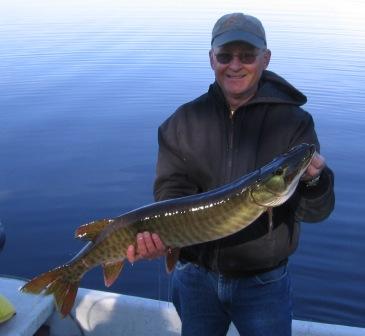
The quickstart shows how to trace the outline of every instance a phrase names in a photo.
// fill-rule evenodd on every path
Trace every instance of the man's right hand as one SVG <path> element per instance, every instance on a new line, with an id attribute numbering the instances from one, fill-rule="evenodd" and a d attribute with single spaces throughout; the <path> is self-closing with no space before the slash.
<path id="1" fill-rule="evenodd" d="M 136 244 L 134 245 L 130 245 L 127 250 L 127 258 L 130 263 L 133 263 L 141 259 L 149 259 L 149 260 L 160 257 L 166 255 L 167 249 L 158 235 L 154 233 L 147 232 L 137 233 Z"/>

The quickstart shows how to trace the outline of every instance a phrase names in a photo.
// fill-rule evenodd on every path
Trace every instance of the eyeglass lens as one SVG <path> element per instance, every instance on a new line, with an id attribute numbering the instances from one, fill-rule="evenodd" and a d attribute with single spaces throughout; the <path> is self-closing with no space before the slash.
<path id="1" fill-rule="evenodd" d="M 230 53 L 226 53 L 222 52 L 223 53 L 219 53 L 215 54 L 217 61 L 222 64 L 228 64 L 233 60 L 234 56 L 237 56 L 242 64 L 251 64 L 255 62 L 257 55 L 258 54 L 252 53 L 240 53 L 235 55 Z"/>

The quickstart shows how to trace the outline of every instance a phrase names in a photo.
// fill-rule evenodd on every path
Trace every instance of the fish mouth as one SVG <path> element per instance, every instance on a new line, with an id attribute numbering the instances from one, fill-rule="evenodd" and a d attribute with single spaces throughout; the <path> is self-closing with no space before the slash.
<path id="1" fill-rule="evenodd" d="M 279 160 L 274 161 L 263 169 L 266 170 L 266 179 L 264 178 L 267 182 L 263 182 L 264 187 L 268 193 L 269 193 L 273 196 L 271 200 L 267 200 L 263 203 L 257 200 L 256 203 L 266 206 L 274 207 L 284 203 L 292 196 L 295 191 L 302 176 L 308 167 L 315 152 L 315 148 L 313 145 L 303 144 L 294 148 L 285 154 L 281 156 Z M 282 184 L 270 183 L 271 179 L 275 179 L 275 175 L 278 175 L 279 181 L 282 179 Z M 263 171 L 263 177 L 265 174 Z"/>
<path id="2" fill-rule="evenodd" d="M 287 188 L 282 196 L 284 196 L 289 198 L 294 192 L 302 176 L 308 167 L 312 159 L 315 152 L 315 145 L 311 145 L 307 148 L 307 152 L 303 156 L 302 160 L 298 161 L 294 160 L 288 163 L 287 171 L 284 178 Z M 290 150 L 287 154 L 290 155 Z"/>
<path id="3" fill-rule="evenodd" d="M 285 177 L 285 179 L 287 183 L 291 183 L 296 177 L 301 177 L 308 167 L 312 159 L 315 152 L 315 148 L 314 145 L 310 145 L 306 152 L 303 156 L 302 160 L 301 160 L 297 162 L 296 163 L 294 159 L 292 164 L 290 161 L 288 164 L 288 171 Z M 287 153 L 290 154 L 290 152 Z"/>

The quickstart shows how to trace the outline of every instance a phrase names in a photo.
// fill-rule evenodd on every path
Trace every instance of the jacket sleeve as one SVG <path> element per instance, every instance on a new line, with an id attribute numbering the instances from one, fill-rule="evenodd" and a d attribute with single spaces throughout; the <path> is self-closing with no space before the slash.
<path id="1" fill-rule="evenodd" d="M 332 171 L 329 167 L 325 167 L 321 173 L 319 182 L 316 186 L 308 187 L 304 182 L 300 182 L 297 191 L 300 196 L 296 216 L 298 220 L 308 222 L 318 222 L 327 218 L 333 210 L 335 205 L 334 184 L 334 175 Z"/>
<path id="2" fill-rule="evenodd" d="M 292 200 L 296 205 L 296 211 L 295 213 L 297 220 L 307 222 L 318 222 L 327 218 L 333 210 L 335 205 L 334 182 L 334 173 L 327 165 L 321 173 L 318 185 L 308 187 L 305 182 L 300 182 Z M 306 113 L 307 118 L 302 121 L 297 129 L 293 138 L 293 145 L 299 144 L 304 142 L 314 144 L 318 152 L 320 152 L 320 147 L 314 127 L 313 119 L 310 115 Z"/>
<path id="3" fill-rule="evenodd" d="M 158 201 L 185 196 L 195 194 L 198 192 L 198 187 L 189 176 L 189 171 L 185 158 L 179 149 L 179 132 L 175 123 L 168 119 L 165 123 L 160 126 L 158 130 L 158 140 L 159 146 L 155 180 L 154 185 L 154 197 L 156 201 Z"/>

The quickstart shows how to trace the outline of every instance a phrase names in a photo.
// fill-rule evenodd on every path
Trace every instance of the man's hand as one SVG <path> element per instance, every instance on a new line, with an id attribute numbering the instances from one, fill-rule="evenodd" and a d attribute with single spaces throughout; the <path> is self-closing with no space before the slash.
<path id="1" fill-rule="evenodd" d="M 303 180 L 301 181 L 309 181 L 315 178 L 320 175 L 326 164 L 325 163 L 325 158 L 321 155 L 319 153 L 315 152 L 311 161 L 306 171 L 303 175 L 301 179 Z"/>
<path id="2" fill-rule="evenodd" d="M 146 232 L 137 234 L 136 245 L 130 245 L 127 250 L 127 258 L 131 264 L 141 259 L 152 259 L 160 257 L 166 255 L 166 250 L 167 250 L 165 246 L 158 235 L 154 233 Z"/>

